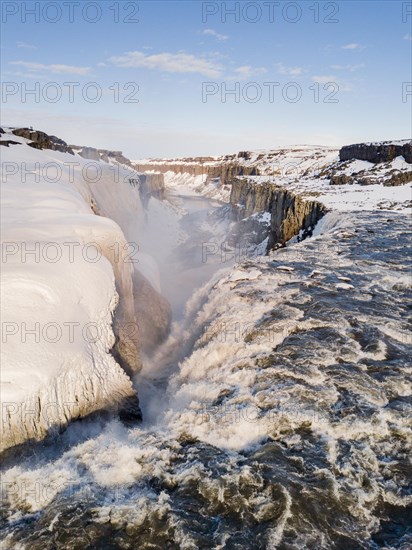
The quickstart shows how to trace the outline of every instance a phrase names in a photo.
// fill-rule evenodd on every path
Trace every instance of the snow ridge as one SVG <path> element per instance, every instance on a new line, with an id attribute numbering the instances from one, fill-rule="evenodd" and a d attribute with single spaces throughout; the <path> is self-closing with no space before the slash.
<path id="1" fill-rule="evenodd" d="M 2 149 L 2 382 L 2 449 L 21 443 L 28 439 L 40 440 L 51 430 L 62 429 L 73 419 L 90 414 L 98 409 L 121 405 L 124 400 L 138 400 L 131 379 L 115 360 L 112 353 L 132 372 L 137 372 L 141 366 L 136 334 L 137 330 L 133 292 L 134 265 L 130 261 L 130 249 L 123 230 L 112 219 L 116 219 L 131 231 L 138 231 L 142 210 L 138 190 L 128 183 L 129 172 L 121 168 L 116 171 L 102 161 L 92 163 L 78 156 L 64 152 L 26 147 L 28 139 L 12 135 L 16 143 Z M 108 216 L 95 215 L 96 210 Z M 2 134 L 3 140 L 11 136 Z"/>

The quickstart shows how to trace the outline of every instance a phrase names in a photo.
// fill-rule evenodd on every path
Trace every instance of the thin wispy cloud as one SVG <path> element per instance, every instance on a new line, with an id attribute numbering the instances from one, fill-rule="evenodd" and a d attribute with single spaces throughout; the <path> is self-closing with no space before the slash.
<path id="1" fill-rule="evenodd" d="M 351 83 L 346 81 L 341 80 L 334 75 L 317 75 L 310 77 L 312 81 L 320 84 L 327 85 L 330 84 L 338 86 L 338 89 L 333 90 L 333 87 L 330 91 L 350 92 L 353 91 L 353 87 Z M 328 88 L 326 85 L 326 90 Z"/>
<path id="2" fill-rule="evenodd" d="M 332 75 L 321 75 L 317 76 L 312 76 L 311 79 L 312 81 L 317 82 L 321 84 L 325 84 L 333 82 L 336 83 L 337 79 L 336 76 Z"/>
<path id="3" fill-rule="evenodd" d="M 33 49 L 37 49 L 37 47 L 35 45 L 29 44 L 25 42 L 18 41 L 16 44 L 18 48 Z"/>
<path id="4" fill-rule="evenodd" d="M 276 63 L 275 66 L 276 67 L 279 74 L 291 76 L 297 76 L 302 74 L 303 72 L 303 68 L 301 67 L 288 67 L 284 65 L 284 64 L 280 62 L 281 63 Z"/>
<path id="5" fill-rule="evenodd" d="M 341 48 L 345 50 L 353 50 L 358 49 L 360 48 L 360 44 L 356 43 L 349 43 L 347 44 L 342 46 Z"/>
<path id="6" fill-rule="evenodd" d="M 222 72 L 221 66 L 209 60 L 191 54 L 181 53 L 173 54 L 175 53 L 164 52 L 159 54 L 147 55 L 138 51 L 130 51 L 121 56 L 112 56 L 107 60 L 117 67 L 140 68 L 145 68 L 154 70 L 158 70 L 169 73 L 195 73 L 212 78 L 216 78 L 220 76 Z"/>
<path id="7" fill-rule="evenodd" d="M 412 41 L 412 36 L 409 32 L 408 34 L 404 35 L 403 39 L 408 41 Z"/>
<path id="8" fill-rule="evenodd" d="M 66 74 L 85 75 L 89 74 L 91 70 L 90 67 L 85 67 L 73 66 L 62 64 L 53 64 L 47 65 L 39 63 L 30 62 L 22 61 L 14 61 L 9 63 L 12 65 L 20 66 L 34 72 L 47 72 L 55 74 Z"/>
<path id="9" fill-rule="evenodd" d="M 346 65 L 331 65 L 331 68 L 334 70 L 342 70 L 346 71 L 353 72 L 357 70 L 361 69 L 365 67 L 365 64 L 361 63 L 362 64 Z"/>
<path id="10" fill-rule="evenodd" d="M 267 72 L 266 68 L 262 67 L 252 68 L 254 67 L 247 65 L 243 65 L 245 66 L 240 66 L 235 69 L 234 68 L 235 76 L 228 78 L 232 80 L 239 78 L 237 79 L 246 79 L 263 74 L 267 73 Z"/>
<path id="11" fill-rule="evenodd" d="M 203 35 L 213 36 L 215 38 L 219 41 L 224 41 L 229 39 L 229 36 L 221 34 L 212 29 L 206 29 L 201 32 L 202 36 Z"/>

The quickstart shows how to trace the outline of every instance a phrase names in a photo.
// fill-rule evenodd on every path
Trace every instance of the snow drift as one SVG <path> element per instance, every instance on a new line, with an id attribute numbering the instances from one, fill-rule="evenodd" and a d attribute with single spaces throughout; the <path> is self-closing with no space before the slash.
<path id="1" fill-rule="evenodd" d="M 167 303 L 151 285 L 150 278 L 156 279 L 154 272 L 146 267 L 144 278 L 138 271 L 138 244 L 131 241 L 130 235 L 138 235 L 144 218 L 138 187 L 129 184 L 130 169 L 100 161 L 93 163 L 70 152 L 30 147 L 29 139 L 6 132 L 1 139 L 16 142 L 2 148 L 2 427 L 2 450 L 30 439 L 39 440 L 53 429 L 61 430 L 73 419 L 85 416 L 99 409 L 127 404 L 138 411 L 138 398 L 129 375 L 140 371 L 141 331 L 158 334 L 154 322 L 160 323 L 165 335 L 169 320 Z M 144 314 L 154 304 L 162 304 L 157 318 Z M 144 281 L 145 292 L 139 293 Z"/>

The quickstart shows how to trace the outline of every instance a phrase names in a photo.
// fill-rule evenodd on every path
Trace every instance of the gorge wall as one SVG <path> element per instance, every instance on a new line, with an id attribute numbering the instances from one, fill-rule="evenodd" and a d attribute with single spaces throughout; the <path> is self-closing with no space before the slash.
<path id="1" fill-rule="evenodd" d="M 368 161 L 374 163 L 389 162 L 402 155 L 407 163 L 412 163 L 412 143 L 396 142 L 394 142 L 364 143 L 348 145 L 341 148 L 339 155 L 340 161 L 345 161 L 355 159 Z"/>
<path id="2" fill-rule="evenodd" d="M 323 204 L 316 201 L 308 200 L 272 183 L 264 183 L 258 184 L 245 178 L 233 180 L 230 199 L 232 210 L 232 216 L 238 221 L 242 221 L 260 212 L 266 212 L 270 214 L 270 225 L 267 233 L 268 239 L 267 252 L 278 246 L 283 246 L 289 240 L 301 232 L 301 239 L 311 235 L 314 227 L 327 211 Z"/>
<path id="3" fill-rule="evenodd" d="M 201 157 L 192 159 L 182 159 L 179 161 L 153 161 L 146 163 L 137 163 L 132 166 L 139 172 L 155 171 L 163 174 L 170 171 L 175 173 L 188 174 L 194 176 L 206 175 L 208 179 L 220 178 L 221 184 L 224 185 L 230 182 L 234 177 L 254 175 L 259 175 L 259 169 L 255 166 L 245 166 L 239 163 L 231 161 L 212 161 Z"/>
<path id="4" fill-rule="evenodd" d="M 150 269 L 141 274 L 142 257 L 136 262 L 134 243 L 140 236 L 145 222 L 145 205 L 151 196 L 159 196 L 164 189 L 163 174 L 138 174 L 130 167 L 124 167 L 115 151 L 107 163 L 89 148 L 88 155 L 99 164 L 99 178 L 87 178 L 88 160 L 58 138 L 27 128 L 1 130 L 2 162 L 15 167 L 2 178 L 3 214 L 1 218 L 3 238 L 14 246 L 2 273 L 2 284 L 7 291 L 1 307 L 5 320 L 14 330 L 3 347 L 4 357 L 2 380 L 1 451 L 28 441 L 39 441 L 64 430 L 70 422 L 102 410 L 113 410 L 124 420 L 141 419 L 138 395 L 131 378 L 141 369 L 141 355 L 149 353 L 168 335 L 171 317 L 170 306 L 155 288 L 155 277 Z M 37 176 L 50 163 L 75 163 L 73 174 L 63 170 L 57 183 Z M 29 266 L 18 253 L 26 246 L 40 250 Z M 55 342 L 45 337 L 41 331 L 51 324 L 63 335 Z M 40 255 L 44 248 L 52 246 L 62 253 L 54 262 Z M 23 341 L 20 328 L 26 324 L 37 331 L 35 337 Z M 33 169 L 24 179 L 18 168 L 23 161 Z M 85 252 L 90 246 L 96 256 L 89 260 Z M 66 325 L 71 325 L 73 333 L 66 331 Z M 92 333 L 82 332 L 90 325 Z"/>

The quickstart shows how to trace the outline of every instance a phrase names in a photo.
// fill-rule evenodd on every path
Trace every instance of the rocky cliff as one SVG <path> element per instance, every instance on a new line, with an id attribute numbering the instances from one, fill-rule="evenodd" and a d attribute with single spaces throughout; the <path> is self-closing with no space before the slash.
<path id="1" fill-rule="evenodd" d="M 259 218 L 253 218 L 254 213 L 266 212 L 270 214 L 270 223 L 268 224 L 266 237 L 268 237 L 267 252 L 278 246 L 282 246 L 293 237 L 298 235 L 301 240 L 311 235 L 315 225 L 328 210 L 323 205 L 316 201 L 306 199 L 272 183 L 264 183 L 258 184 L 245 178 L 233 180 L 230 201 L 232 209 L 232 216 L 240 223 L 247 219 L 250 231 L 250 224 L 256 224 L 256 231 L 260 239 L 262 235 L 262 224 Z"/>
<path id="2" fill-rule="evenodd" d="M 374 163 L 389 162 L 400 156 L 403 156 L 406 162 L 410 164 L 412 163 L 412 142 L 405 140 L 403 141 L 368 143 L 364 143 L 348 145 L 341 148 L 339 155 L 340 161 L 345 161 L 355 159 L 367 161 Z"/>
<path id="3" fill-rule="evenodd" d="M 412 179 L 412 142 L 405 140 L 400 141 L 372 143 L 353 144 L 342 147 L 339 152 L 339 160 L 327 166 L 320 172 L 319 177 L 328 177 L 330 185 L 344 186 L 357 184 L 362 186 L 377 185 L 382 185 L 386 187 L 399 186 L 409 183 Z"/>
<path id="4" fill-rule="evenodd" d="M 97 161 L 101 160 L 108 163 L 111 161 L 126 166 L 131 166 L 131 162 L 128 158 L 123 155 L 122 151 L 113 151 L 105 149 L 99 149 L 87 146 L 70 145 L 71 148 L 78 153 L 81 157 L 89 160 L 93 160 Z"/>
<path id="5" fill-rule="evenodd" d="M 139 172 L 145 172 L 153 170 L 162 173 L 171 172 L 184 174 L 188 174 L 194 176 L 206 175 L 208 179 L 220 178 L 220 183 L 223 185 L 230 182 L 234 177 L 253 175 L 259 175 L 259 169 L 255 166 L 247 166 L 235 161 L 221 161 L 217 162 L 208 160 L 204 160 L 204 158 L 192 159 L 180 159 L 180 161 L 155 161 L 144 163 L 136 163 L 132 166 Z"/>
<path id="6" fill-rule="evenodd" d="M 39 248 L 39 254 L 29 266 L 14 252 L 2 271 L 2 285 L 8 287 L 2 309 L 5 319 L 15 330 L 3 347 L 4 361 L 2 372 L 2 414 L 0 420 L 3 432 L 0 450 L 32 440 L 39 441 L 48 435 L 65 429 L 72 420 L 103 410 L 114 408 L 122 419 L 135 420 L 141 417 L 137 393 L 131 378 L 141 369 L 141 353 L 149 353 L 167 336 L 170 324 L 170 305 L 152 286 L 152 281 L 141 274 L 133 245 L 144 223 L 144 203 L 163 192 L 163 174 L 138 174 L 122 164 L 118 151 L 108 156 L 110 164 L 119 163 L 118 173 L 89 149 L 85 155 L 98 161 L 101 171 L 98 181 L 89 180 L 82 175 L 88 162 L 62 140 L 28 128 L 1 131 L 1 142 L 10 142 L 11 136 L 19 147 L 4 147 L 2 161 L 17 164 L 28 158 L 36 161 L 41 169 L 56 157 L 51 151 L 60 151 L 68 162 L 75 154 L 81 170 L 76 171 L 73 181 L 65 170 L 58 182 L 37 181 L 35 172 L 23 179 L 19 170 L 6 175 L 1 184 L 6 207 L 1 218 L 4 238 L 18 250 L 30 246 Z M 40 334 L 23 345 L 19 326 L 37 326 Z M 51 324 L 64 335 L 56 341 L 44 337 L 41 331 Z M 44 246 L 61 251 L 60 256 L 55 262 L 41 255 Z M 71 325 L 73 333 L 65 334 L 66 325 Z M 87 254 L 90 248 L 94 251 L 89 261 Z M 92 326 L 90 335 L 85 329 Z"/>
<path id="7" fill-rule="evenodd" d="M 66 142 L 55 136 L 46 134 L 45 132 L 39 131 L 35 131 L 31 129 L 27 128 L 12 129 L 12 134 L 32 141 L 28 145 L 33 148 L 41 150 L 46 149 L 54 150 L 74 155 L 74 152 L 70 146 L 68 146 Z"/>
<path id="8" fill-rule="evenodd" d="M 164 178 L 163 174 L 159 173 L 144 173 L 146 174 L 139 173 L 136 178 L 131 178 L 131 183 L 138 186 L 141 200 L 144 207 L 146 207 L 151 197 L 162 199 L 164 195 L 165 186 L 164 183 Z"/>
<path id="9" fill-rule="evenodd" d="M 146 207 L 150 197 L 162 198 L 164 191 L 164 176 L 160 171 L 145 174 L 140 170 L 120 151 L 113 151 L 105 149 L 97 149 L 92 147 L 72 145 L 70 147 L 80 156 L 85 159 L 95 161 L 101 161 L 112 164 L 118 164 L 124 167 L 130 167 L 132 170 L 128 179 L 128 183 L 134 187 L 138 187 L 143 205 Z"/>

